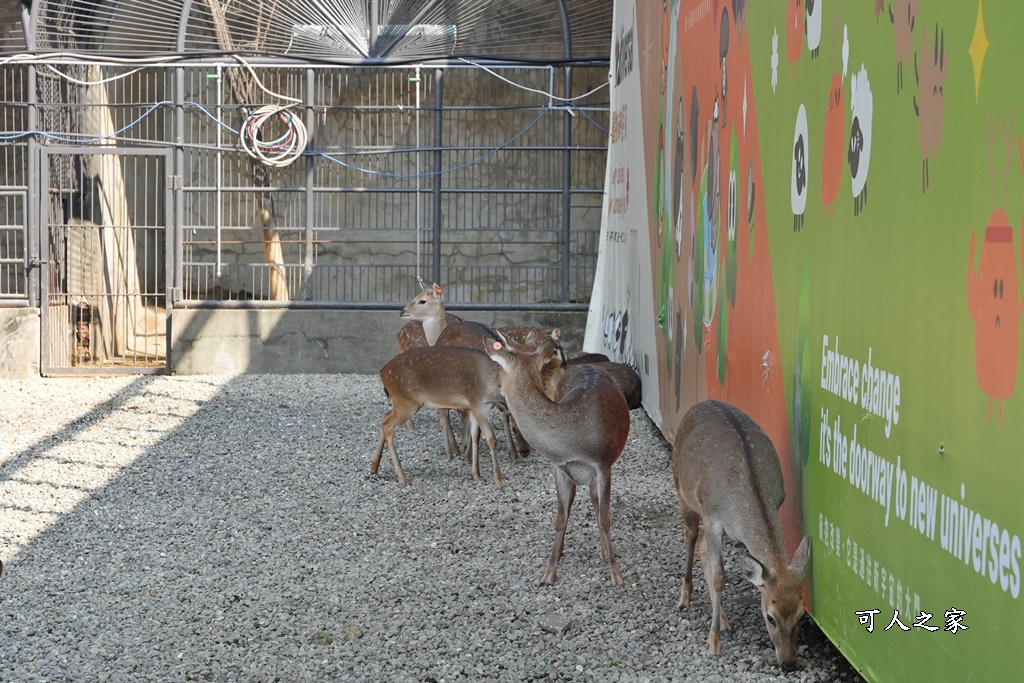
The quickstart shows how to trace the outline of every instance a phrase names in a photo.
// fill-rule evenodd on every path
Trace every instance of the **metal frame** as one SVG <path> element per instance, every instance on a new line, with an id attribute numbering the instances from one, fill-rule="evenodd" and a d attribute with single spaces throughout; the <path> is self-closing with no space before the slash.
<path id="1" fill-rule="evenodd" d="M 40 283 L 39 304 L 42 323 L 40 331 L 40 371 L 45 376 L 67 375 L 154 374 L 165 374 L 168 370 L 167 362 L 170 357 L 172 311 L 173 263 L 176 235 L 172 204 L 172 183 L 167 176 L 164 183 L 164 196 L 163 203 L 165 279 L 163 284 L 165 318 L 164 322 L 165 340 L 164 357 L 165 363 L 160 367 L 120 366 L 113 365 L 93 366 L 65 366 L 52 364 L 49 353 L 51 347 L 50 326 L 46 323 L 50 315 L 50 300 L 51 264 L 47 258 L 40 259 L 36 275 Z M 49 157 L 61 155 L 96 155 L 141 156 L 162 158 L 165 175 L 171 167 L 171 149 L 129 147 L 41 146 L 38 150 L 37 168 L 50 169 Z M 39 250 L 42 255 L 50 254 L 50 223 L 48 219 L 39 221 Z M 38 203 L 36 207 L 37 217 L 49 216 L 48 192 L 35 192 Z M 38 174 L 34 186 L 49 185 L 48 175 Z"/>

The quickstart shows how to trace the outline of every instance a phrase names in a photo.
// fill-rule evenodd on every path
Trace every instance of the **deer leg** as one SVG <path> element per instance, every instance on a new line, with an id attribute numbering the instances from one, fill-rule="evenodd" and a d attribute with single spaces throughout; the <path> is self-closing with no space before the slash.
<path id="1" fill-rule="evenodd" d="M 515 423 L 515 419 L 504 403 L 499 402 L 493 405 L 501 415 L 509 450 L 510 458 L 514 460 L 519 456 L 528 454 L 532 449 L 531 445 L 525 439 Z"/>
<path id="2" fill-rule="evenodd" d="M 724 575 L 721 552 L 722 529 L 706 527 L 701 538 L 700 549 L 701 561 L 712 605 L 712 619 L 708 638 L 709 654 L 716 655 L 721 653 L 722 594 L 724 587 Z"/>
<path id="3" fill-rule="evenodd" d="M 552 553 L 546 570 L 541 583 L 543 585 L 552 585 L 556 577 L 558 562 L 564 550 L 564 538 L 569 516 L 576 492 L 576 485 L 568 473 L 556 466 L 554 469 L 556 486 L 557 502 L 555 526 L 556 533 Z"/>
<path id="4" fill-rule="evenodd" d="M 479 425 L 478 433 L 474 440 L 477 441 L 481 431 L 491 452 L 494 482 L 499 489 L 503 488 L 503 479 L 500 471 L 497 454 L 497 444 L 495 436 L 488 420 L 486 412 L 481 415 L 474 415 L 473 418 Z"/>
<path id="5" fill-rule="evenodd" d="M 470 411 L 464 410 L 459 410 L 460 421 L 463 427 L 463 432 L 462 436 L 463 440 L 462 449 L 461 449 L 466 462 L 471 462 L 473 446 L 470 441 L 473 431 L 473 427 L 471 420 Z M 478 438 L 479 432 L 476 433 Z"/>
<path id="6" fill-rule="evenodd" d="M 685 575 L 680 595 L 679 608 L 686 608 L 690 606 L 692 599 L 692 572 L 695 549 L 699 534 L 699 527 L 700 519 L 697 513 L 681 504 L 684 522 L 684 531 L 687 556 L 686 555 Z"/>
<path id="7" fill-rule="evenodd" d="M 514 440 L 511 416 L 507 410 L 501 411 L 500 409 L 501 418 L 507 443 L 510 459 L 514 460 L 518 458 L 519 453 Z"/>
<path id="8" fill-rule="evenodd" d="M 454 435 L 449 412 L 447 409 L 440 409 L 438 412 L 441 431 L 445 440 L 445 455 L 448 460 L 452 459 L 455 453 L 459 450 Z"/>
<path id="9" fill-rule="evenodd" d="M 600 472 L 597 478 L 590 486 L 592 502 L 594 506 L 601 538 L 602 553 L 609 564 L 612 585 L 622 585 L 622 580 L 620 568 L 613 547 L 610 533 L 611 523 L 610 504 L 611 482 L 610 483 L 611 474 L 610 469 Z"/>
<path id="10" fill-rule="evenodd" d="M 384 446 L 387 446 L 396 476 L 400 483 L 406 483 L 407 479 L 398 458 L 393 439 L 393 433 L 397 427 L 406 423 L 415 411 L 409 412 L 393 404 L 392 408 L 383 416 L 381 432 L 370 467 L 371 474 L 377 474 Z"/>
<path id="11" fill-rule="evenodd" d="M 478 483 L 483 481 L 479 471 L 479 436 L 481 429 L 479 422 L 474 414 L 470 414 L 469 418 L 465 423 L 468 430 L 468 434 L 464 436 L 464 444 L 467 440 L 470 447 L 471 453 L 472 473 L 474 481 Z"/>
<path id="12" fill-rule="evenodd" d="M 516 423 L 514 418 L 510 412 L 509 417 L 512 430 L 517 442 L 516 449 L 519 455 L 524 456 L 529 454 L 532 450 L 532 446 L 521 432 Z"/>

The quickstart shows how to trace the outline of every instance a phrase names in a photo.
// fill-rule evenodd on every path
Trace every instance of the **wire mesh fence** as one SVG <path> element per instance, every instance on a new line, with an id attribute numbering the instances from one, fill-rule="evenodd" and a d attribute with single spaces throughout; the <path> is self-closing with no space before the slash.
<path id="1" fill-rule="evenodd" d="M 32 192 L 43 198 L 56 186 L 69 195 L 109 192 L 74 166 L 73 154 L 52 155 L 47 168 L 30 180 L 31 155 L 49 147 L 137 146 L 174 151 L 165 179 L 124 177 L 138 203 L 128 207 L 129 222 L 148 226 L 156 197 L 169 187 L 172 193 L 170 263 L 174 305 L 391 306 L 413 295 L 418 277 L 443 283 L 453 305 L 585 307 L 596 263 L 607 137 L 606 66 L 486 66 L 463 63 L 442 66 L 353 67 L 242 63 L 224 59 L 210 64 L 139 67 L 98 62 L 0 66 L 5 144 L 0 155 L 0 300 L 30 298 Z M 270 147 L 294 134 L 298 125 L 308 137 L 308 147 L 291 164 L 278 167 L 257 161 L 242 149 L 245 131 Z M 293 102 L 286 115 L 272 115 L 253 133 L 251 117 L 269 102 Z M 560 97 L 576 98 L 569 106 Z"/>

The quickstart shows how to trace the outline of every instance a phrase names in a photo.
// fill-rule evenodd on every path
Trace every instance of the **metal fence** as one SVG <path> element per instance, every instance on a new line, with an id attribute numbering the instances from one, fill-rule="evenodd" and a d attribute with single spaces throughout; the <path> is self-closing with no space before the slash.
<path id="1" fill-rule="evenodd" d="M 171 189 L 171 292 L 174 306 L 392 307 L 415 293 L 417 276 L 444 284 L 453 307 L 586 308 L 596 260 L 607 136 L 607 66 L 535 67 L 468 64 L 363 68 L 277 64 L 247 65 L 229 59 L 220 63 L 134 68 L 99 63 L 0 66 L 5 113 L 0 169 L 0 303 L 35 302 L 47 284 L 35 279 L 39 239 L 31 227 L 65 223 L 75 208 L 125 202 L 130 224 L 152 225 L 156 196 Z M 75 150 L 112 146 L 173 150 L 168 178 L 123 178 L 126 185 L 138 184 L 126 199 L 75 167 Z M 296 123 L 307 130 L 309 147 L 293 164 L 278 168 L 255 162 L 240 146 L 240 133 L 259 106 L 294 98 L 289 114 L 269 118 L 256 137 L 268 143 L 291 134 Z M 56 193 L 67 216 L 54 216 L 44 198 Z M 63 147 L 42 169 L 39 154 L 54 145 Z M 109 216 L 85 217 L 101 227 Z"/>
<path id="2" fill-rule="evenodd" d="M 0 153 L 0 306 L 40 306 L 42 313 L 43 371 L 146 370 L 165 365 L 172 308 L 397 308 L 418 291 L 418 278 L 441 283 L 451 308 L 586 310 L 597 258 L 607 136 L 607 66 L 478 65 L 347 67 L 242 62 L 236 58 L 207 63 L 135 67 L 98 62 L 8 64 L 0 67 L 3 118 Z M 271 155 L 293 151 L 290 164 L 256 161 L 245 145 Z M 264 106 L 285 103 L 260 119 Z"/>

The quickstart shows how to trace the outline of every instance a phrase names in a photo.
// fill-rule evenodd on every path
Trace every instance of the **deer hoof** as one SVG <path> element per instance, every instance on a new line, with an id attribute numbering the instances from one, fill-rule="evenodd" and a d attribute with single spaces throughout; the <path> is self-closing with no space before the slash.
<path id="1" fill-rule="evenodd" d="M 682 586 L 680 595 L 679 608 L 688 608 L 692 602 L 692 593 L 693 587 L 691 582 L 685 582 Z"/>

